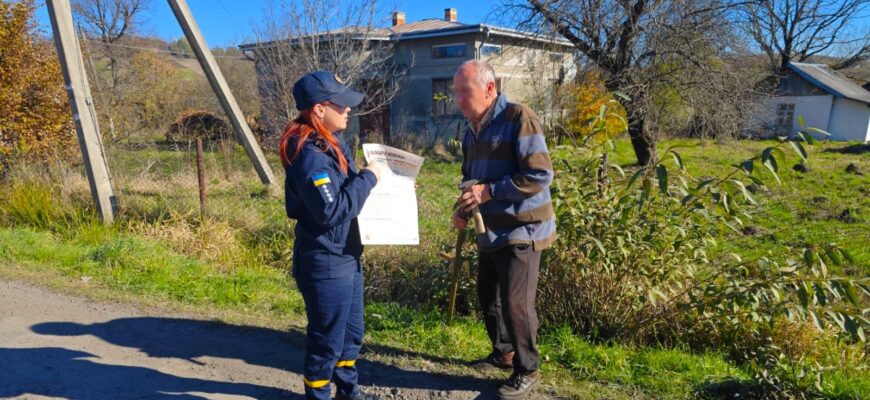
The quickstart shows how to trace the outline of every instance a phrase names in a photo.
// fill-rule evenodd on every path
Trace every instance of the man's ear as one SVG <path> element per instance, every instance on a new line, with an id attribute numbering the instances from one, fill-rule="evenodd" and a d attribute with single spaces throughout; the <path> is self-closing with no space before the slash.
<path id="1" fill-rule="evenodd" d="M 490 82 L 488 83 L 487 84 L 487 93 L 493 97 L 497 96 L 496 86 L 494 82 Z"/>

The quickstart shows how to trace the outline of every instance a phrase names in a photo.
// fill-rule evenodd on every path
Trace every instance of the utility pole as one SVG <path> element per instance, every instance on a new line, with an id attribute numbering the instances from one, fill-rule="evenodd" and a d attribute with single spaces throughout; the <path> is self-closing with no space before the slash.
<path id="1" fill-rule="evenodd" d="M 229 118 L 236 132 L 255 168 L 259 177 L 264 184 L 271 185 L 275 183 L 275 179 L 271 169 L 259 145 L 253 135 L 213 56 L 200 31 L 185 0 L 167 0 L 187 39 L 213 90 L 217 96 L 225 112 Z"/>
<path id="2" fill-rule="evenodd" d="M 105 224 L 112 224 L 117 210 L 117 200 L 114 194 L 98 128 L 88 81 L 73 22 L 69 0 L 47 0 L 46 2 L 52 27 L 54 40 L 62 69 L 64 79 L 91 192 L 98 212 Z"/>

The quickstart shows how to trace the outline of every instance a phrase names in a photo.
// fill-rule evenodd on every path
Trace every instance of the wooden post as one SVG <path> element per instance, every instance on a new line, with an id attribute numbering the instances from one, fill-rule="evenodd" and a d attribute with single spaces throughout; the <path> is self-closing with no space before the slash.
<path id="1" fill-rule="evenodd" d="M 456 299 L 458 292 L 460 277 L 464 260 L 462 256 L 462 251 L 467 235 L 466 230 L 458 231 L 455 247 L 455 254 L 452 259 L 443 255 L 441 256 L 452 263 L 450 291 L 448 299 L 448 310 L 447 323 L 451 324 L 455 316 L 455 309 Z"/>
<path id="2" fill-rule="evenodd" d="M 222 106 L 254 166 L 262 182 L 268 185 L 275 183 L 275 179 L 270 167 L 246 121 L 200 31 L 185 0 L 167 0 L 208 80 L 219 100 Z"/>
<path id="3" fill-rule="evenodd" d="M 201 212 L 201 217 L 204 218 L 206 214 L 206 192 L 205 171 L 203 156 L 203 139 L 197 134 L 196 141 L 196 154 L 197 172 L 199 192 L 199 197 Z"/>
<path id="4" fill-rule="evenodd" d="M 223 162 L 224 176 L 226 181 L 229 181 L 231 177 L 231 164 L 232 160 L 231 147 L 232 143 L 228 143 L 228 139 L 221 135 L 219 143 L 219 147 L 221 154 Z"/>
<path id="5" fill-rule="evenodd" d="M 91 95 L 83 60 L 73 23 L 69 0 L 48 0 L 46 3 L 52 27 L 54 40 L 63 74 L 65 84 L 87 175 L 91 192 L 98 212 L 105 224 L 112 224 L 117 210 L 117 200 L 114 194 L 98 128 Z"/>

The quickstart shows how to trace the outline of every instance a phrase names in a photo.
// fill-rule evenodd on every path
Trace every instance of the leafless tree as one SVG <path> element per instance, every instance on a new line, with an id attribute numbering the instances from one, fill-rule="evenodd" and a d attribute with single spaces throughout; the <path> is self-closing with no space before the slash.
<path id="1" fill-rule="evenodd" d="M 117 85 L 117 49 L 111 46 L 126 36 L 133 35 L 142 19 L 142 12 L 146 10 L 150 0 L 73 0 L 71 4 L 72 10 L 78 22 L 90 36 L 94 37 L 107 46 L 103 49 L 109 60 L 109 66 L 111 74 L 111 84 L 113 88 Z"/>
<path id="2" fill-rule="evenodd" d="M 260 92 L 263 97 L 262 111 L 266 121 L 273 129 L 280 128 L 297 114 L 292 95 L 292 85 L 303 73 L 319 70 L 332 71 L 349 86 L 367 93 L 364 102 L 354 113 L 360 116 L 380 111 L 389 104 L 398 91 L 398 85 L 409 66 L 394 62 L 393 44 L 390 40 L 389 31 L 379 27 L 387 24 L 387 18 L 378 0 L 355 1 L 351 0 L 303 0 L 266 5 L 268 11 L 261 25 L 254 27 L 256 45 L 245 49 L 251 52 L 256 61 Z"/>
<path id="3" fill-rule="evenodd" d="M 584 56 L 582 61 L 600 70 L 606 87 L 610 91 L 625 95 L 619 99 L 627 113 L 629 136 L 639 164 L 644 165 L 657 161 L 654 132 L 649 127 L 656 94 L 665 88 L 671 88 L 681 93 L 689 86 L 708 85 L 707 78 L 692 77 L 688 80 L 686 72 L 699 69 L 725 77 L 731 74 L 718 60 L 721 54 L 731 51 L 728 40 L 723 41 L 721 35 L 730 36 L 725 21 L 734 2 L 721 0 L 529 0 L 526 2 L 512 1 L 507 4 L 513 18 L 520 20 L 519 27 L 526 30 L 549 31 L 557 33 L 572 43 Z M 707 96 L 722 96 L 711 92 Z"/>
<path id="4" fill-rule="evenodd" d="M 740 11 L 741 19 L 746 32 L 769 59 L 771 73 L 783 72 L 790 61 L 802 62 L 814 56 L 824 55 L 839 59 L 831 66 L 835 69 L 847 68 L 870 58 L 870 29 L 865 24 L 862 28 L 853 26 L 865 16 L 870 0 L 751 0 L 741 4 Z"/>

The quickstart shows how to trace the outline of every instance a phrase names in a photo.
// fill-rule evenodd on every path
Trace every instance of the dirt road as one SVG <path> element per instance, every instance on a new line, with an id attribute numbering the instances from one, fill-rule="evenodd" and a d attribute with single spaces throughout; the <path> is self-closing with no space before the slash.
<path id="1" fill-rule="evenodd" d="M 0 279 L 0 398 L 137 399 L 169 398 L 178 399 L 302 399 L 302 333 L 297 331 L 285 332 L 267 328 L 238 326 L 204 320 L 199 317 L 147 313 L 128 304 L 100 303 L 51 291 L 19 282 Z M 437 359 L 422 359 L 423 368 L 408 369 L 362 358 L 359 363 L 364 393 L 383 400 L 462 399 L 494 399 L 496 382 L 490 379 L 455 375 L 439 371 Z M 377 352 L 396 352 L 390 349 L 372 349 Z M 548 398 L 538 393 L 533 399 Z"/>

